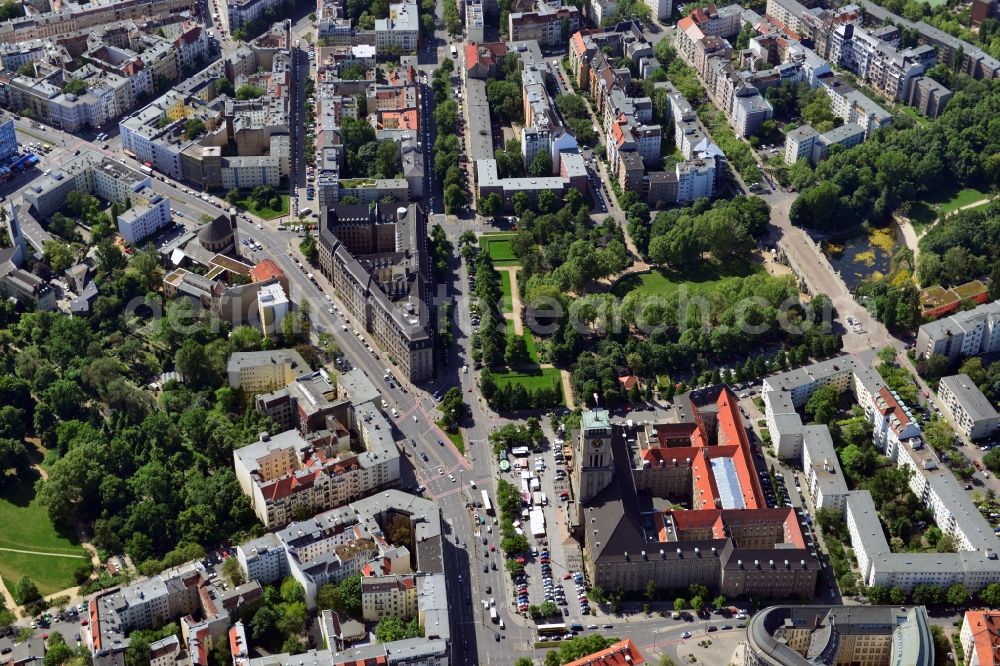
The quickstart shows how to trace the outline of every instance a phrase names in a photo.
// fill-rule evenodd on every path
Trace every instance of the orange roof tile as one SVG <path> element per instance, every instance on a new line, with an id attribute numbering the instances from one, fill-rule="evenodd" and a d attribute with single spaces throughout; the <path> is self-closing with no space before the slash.
<path id="1" fill-rule="evenodd" d="M 645 663 L 645 659 L 635 644 L 629 639 L 625 639 L 605 649 L 570 662 L 565 666 L 640 666 Z"/>
<path id="2" fill-rule="evenodd" d="M 981 666 L 1000 666 L 1000 611 L 994 610 L 976 610 L 966 612 L 964 620 L 972 632 L 973 644 L 975 656 Z M 973 655 L 966 655 L 966 660 L 970 659 Z"/>
<path id="3" fill-rule="evenodd" d="M 264 259 L 251 270 L 252 279 L 256 282 L 261 282 L 273 278 L 284 278 L 284 273 L 272 259 Z"/>

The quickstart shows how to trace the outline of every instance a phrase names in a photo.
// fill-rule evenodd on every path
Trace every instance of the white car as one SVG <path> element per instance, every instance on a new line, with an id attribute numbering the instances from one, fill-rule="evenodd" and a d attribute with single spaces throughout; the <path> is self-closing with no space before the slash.
<path id="1" fill-rule="evenodd" d="M 448 477 L 450 481 L 455 482 L 456 480 L 455 476 L 453 474 L 449 474 Z"/>
<path id="2" fill-rule="evenodd" d="M 418 423 L 419 421 L 418 417 L 415 414 L 414 416 L 413 414 L 412 419 L 415 423 Z"/>
<path id="3" fill-rule="evenodd" d="M 682 637 L 683 639 L 687 639 L 691 638 L 692 634 L 690 633 L 692 632 L 686 631 L 682 633 Z"/>

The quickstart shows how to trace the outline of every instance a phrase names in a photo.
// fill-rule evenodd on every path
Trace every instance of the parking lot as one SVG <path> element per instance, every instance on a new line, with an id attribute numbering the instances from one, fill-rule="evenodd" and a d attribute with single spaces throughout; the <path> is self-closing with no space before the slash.
<path id="1" fill-rule="evenodd" d="M 587 626 L 594 623 L 590 615 L 593 608 L 587 596 L 587 585 L 582 572 L 582 557 L 578 547 L 570 538 L 562 515 L 562 505 L 570 497 L 569 478 L 569 462 L 564 453 L 562 440 L 554 436 L 549 439 L 551 445 L 541 451 L 517 450 L 510 458 L 513 466 L 506 479 L 520 489 L 527 487 L 532 507 L 524 504 L 520 526 L 531 545 L 530 551 L 517 558 L 524 568 L 523 574 L 515 578 L 510 601 L 514 610 L 529 617 L 531 608 L 551 601 L 559 610 L 559 616 L 539 619 L 541 623 L 565 623 L 569 626 L 576 624 Z M 544 535 L 533 536 L 530 526 L 530 509 L 540 509 L 544 518 Z"/>

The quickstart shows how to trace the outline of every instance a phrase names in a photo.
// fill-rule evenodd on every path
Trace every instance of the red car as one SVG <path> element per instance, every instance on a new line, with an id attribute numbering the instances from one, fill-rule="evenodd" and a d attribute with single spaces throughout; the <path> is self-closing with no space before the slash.
<path id="1" fill-rule="evenodd" d="M 564 574 L 563 579 L 563 580 L 567 580 L 571 579 L 572 575 L 568 572 Z"/>

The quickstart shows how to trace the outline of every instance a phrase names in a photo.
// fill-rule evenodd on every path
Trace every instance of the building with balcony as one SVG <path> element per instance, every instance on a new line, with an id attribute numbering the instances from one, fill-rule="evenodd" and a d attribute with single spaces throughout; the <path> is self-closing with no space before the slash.
<path id="1" fill-rule="evenodd" d="M 994 434 L 1000 425 L 1000 414 L 966 374 L 960 374 L 942 378 L 939 383 L 938 395 L 964 435 L 973 440 L 987 438 Z"/>

